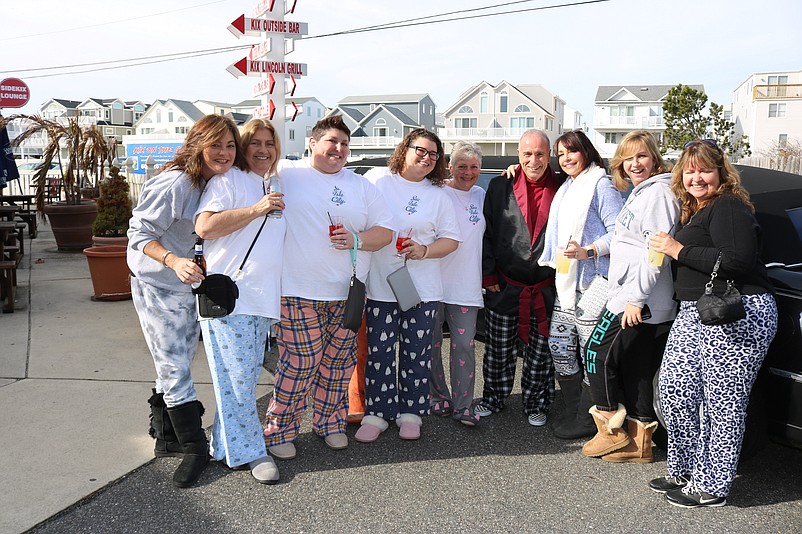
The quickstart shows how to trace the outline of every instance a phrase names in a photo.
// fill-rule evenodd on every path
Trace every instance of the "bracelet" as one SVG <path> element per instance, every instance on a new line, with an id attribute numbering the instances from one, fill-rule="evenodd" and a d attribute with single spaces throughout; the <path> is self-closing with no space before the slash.
<path id="1" fill-rule="evenodd" d="M 357 250 L 362 250 L 363 244 L 363 242 L 358 233 L 354 232 L 353 235 Z"/>
<path id="2" fill-rule="evenodd" d="M 168 250 L 166 251 L 165 251 L 161 258 L 161 262 L 163 265 L 163 266 L 167 267 L 166 263 L 166 259 L 168 255 L 173 254 L 173 252 L 169 250 Z"/>
<path id="3" fill-rule="evenodd" d="M 429 253 L 429 249 L 427 245 L 423 245 L 425 249 L 425 251 L 421 259 L 425 259 L 427 258 Z"/>

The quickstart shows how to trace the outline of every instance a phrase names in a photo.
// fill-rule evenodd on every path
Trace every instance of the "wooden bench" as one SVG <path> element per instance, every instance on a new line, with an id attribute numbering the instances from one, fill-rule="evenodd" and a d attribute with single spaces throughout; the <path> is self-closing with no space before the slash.
<path id="1" fill-rule="evenodd" d="M 0 223 L 0 300 L 4 300 L 3 309 L 3 313 L 14 313 L 15 295 L 17 283 L 17 275 L 16 271 L 21 259 L 20 250 L 16 243 L 16 239 L 15 234 L 17 230 L 16 223 L 4 221 Z"/>

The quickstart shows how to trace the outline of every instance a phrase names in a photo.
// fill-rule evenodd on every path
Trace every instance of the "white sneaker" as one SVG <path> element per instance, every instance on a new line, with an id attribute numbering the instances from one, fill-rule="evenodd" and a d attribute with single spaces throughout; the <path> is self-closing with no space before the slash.
<path id="1" fill-rule="evenodd" d="M 474 407 L 473 413 L 482 417 L 486 417 L 492 415 L 493 413 L 492 409 L 489 407 L 480 403 Z"/>
<path id="2" fill-rule="evenodd" d="M 273 459 L 269 456 L 266 456 L 253 461 L 248 464 L 251 470 L 251 474 L 260 484 L 276 484 L 279 480 L 279 471 Z"/>
<path id="3" fill-rule="evenodd" d="M 542 413 L 536 414 L 530 414 L 528 417 L 528 421 L 530 425 L 537 427 L 541 427 L 546 425 L 547 419 L 546 414 Z"/>

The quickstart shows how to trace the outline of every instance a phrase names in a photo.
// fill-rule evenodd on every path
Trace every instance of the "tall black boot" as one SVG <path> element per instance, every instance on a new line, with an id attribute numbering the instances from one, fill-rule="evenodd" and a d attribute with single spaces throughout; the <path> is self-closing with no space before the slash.
<path id="1" fill-rule="evenodd" d="M 182 449 L 175 434 L 163 397 L 163 393 L 157 393 L 154 387 L 152 396 L 147 400 L 151 407 L 149 435 L 156 440 L 154 451 L 155 457 L 180 457 L 182 454 Z"/>
<path id="2" fill-rule="evenodd" d="M 594 436 L 597 430 L 593 418 L 589 413 L 589 409 L 593 404 L 591 399 L 589 386 L 582 383 L 582 372 L 576 374 L 580 387 L 580 395 L 575 410 L 575 417 L 561 425 L 554 426 L 554 436 L 561 439 L 576 439 Z"/>
<path id="3" fill-rule="evenodd" d="M 208 445 L 205 432 L 202 426 L 202 416 L 204 409 L 200 401 L 195 400 L 178 406 L 167 408 L 176 435 L 183 451 L 183 459 L 173 476 L 173 484 L 180 488 L 185 488 L 195 484 L 203 470 L 209 462 Z"/>
<path id="4" fill-rule="evenodd" d="M 576 418 L 577 409 L 581 392 L 582 373 L 577 373 L 572 375 L 564 376 L 557 374 L 557 380 L 560 386 L 564 407 L 560 417 L 554 421 L 553 428 L 557 428 L 573 422 Z"/>

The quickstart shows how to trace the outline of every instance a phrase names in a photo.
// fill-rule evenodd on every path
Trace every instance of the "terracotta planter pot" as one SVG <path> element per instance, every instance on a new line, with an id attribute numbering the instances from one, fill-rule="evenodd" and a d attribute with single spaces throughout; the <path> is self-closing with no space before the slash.
<path id="1" fill-rule="evenodd" d="M 44 211 L 47 216 L 59 250 L 70 251 L 83 249 L 92 246 L 92 225 L 97 216 L 97 204 L 93 201 L 83 201 L 79 204 L 58 203 L 46 205 Z"/>
<path id="2" fill-rule="evenodd" d="M 94 290 L 93 300 L 113 301 L 131 299 L 130 273 L 126 260 L 126 253 L 127 247 L 111 245 L 108 246 L 94 247 L 85 248 L 83 252 L 87 259 Z"/>
<path id="3" fill-rule="evenodd" d="M 113 246 L 122 246 L 127 247 L 128 243 L 128 240 L 127 236 L 117 237 L 93 236 L 92 239 L 94 247 Z"/>

